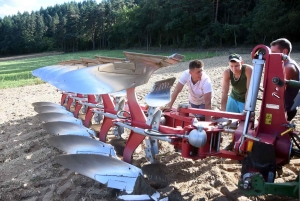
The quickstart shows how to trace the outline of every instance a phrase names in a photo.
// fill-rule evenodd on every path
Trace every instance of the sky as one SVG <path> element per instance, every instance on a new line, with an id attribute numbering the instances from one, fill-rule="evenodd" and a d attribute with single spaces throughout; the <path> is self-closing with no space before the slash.
<path id="1" fill-rule="evenodd" d="M 50 6 L 53 6 L 57 4 L 62 4 L 65 2 L 75 1 L 77 2 L 81 2 L 84 0 L 0 0 L 0 17 L 2 18 L 5 16 L 17 14 L 18 12 L 22 13 L 25 11 L 29 11 L 27 12 L 31 13 L 31 11 L 39 11 L 42 6 L 44 9 Z M 101 0 L 96 0 L 97 2 L 101 2 Z"/>

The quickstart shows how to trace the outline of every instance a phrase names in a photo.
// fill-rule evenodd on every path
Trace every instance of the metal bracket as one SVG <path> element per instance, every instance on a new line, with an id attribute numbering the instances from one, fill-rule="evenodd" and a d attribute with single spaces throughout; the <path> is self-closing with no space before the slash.
<path id="1" fill-rule="evenodd" d="M 115 97 L 115 109 L 114 107 L 115 111 L 119 111 L 124 109 L 126 98 L 125 100 L 125 96 L 121 97 Z"/>
<path id="2" fill-rule="evenodd" d="M 99 105 L 103 105 L 103 100 L 101 95 L 95 95 L 95 99 L 96 101 Z"/>
<path id="3" fill-rule="evenodd" d="M 113 132 L 115 136 L 119 139 L 121 138 L 121 136 L 124 132 L 124 127 L 117 125 L 116 124 L 113 128 Z"/>
<path id="4" fill-rule="evenodd" d="M 94 112 L 94 117 L 93 117 L 95 122 L 99 124 L 101 123 L 99 122 L 101 122 L 103 118 L 103 114 L 95 113 Z"/>
<path id="5" fill-rule="evenodd" d="M 196 130 L 202 131 L 204 127 L 202 126 L 202 122 L 197 120 L 197 118 L 193 118 L 193 120 L 192 125 L 198 129 Z"/>
<path id="6" fill-rule="evenodd" d="M 158 152 L 158 140 L 156 139 L 152 139 L 149 137 L 150 138 L 145 138 L 146 145 L 145 152 L 146 156 L 152 164 L 153 162 L 154 164 L 155 155 L 158 154 L 159 150 Z"/>
<path id="7" fill-rule="evenodd" d="M 156 107 L 153 107 L 149 106 L 148 111 L 148 116 L 146 124 L 152 127 L 152 130 L 159 130 L 159 127 L 161 119 L 162 111 Z M 145 152 L 146 156 L 150 161 L 152 164 L 154 161 L 155 155 L 158 154 L 158 140 L 150 137 L 146 138 L 145 137 L 146 147 Z"/>
<path id="8" fill-rule="evenodd" d="M 158 130 L 159 128 L 162 112 L 159 108 L 155 107 L 153 107 L 149 106 L 148 111 L 148 115 L 146 123 L 147 125 L 152 126 L 153 131 L 154 130 Z"/>

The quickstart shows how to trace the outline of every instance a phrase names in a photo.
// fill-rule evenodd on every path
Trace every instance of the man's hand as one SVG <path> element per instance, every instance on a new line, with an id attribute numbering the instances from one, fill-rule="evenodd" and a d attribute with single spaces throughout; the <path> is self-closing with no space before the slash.
<path id="1" fill-rule="evenodd" d="M 160 109 L 161 110 L 164 112 L 167 112 L 172 110 L 172 108 L 167 105 L 165 106 L 161 106 Z"/>

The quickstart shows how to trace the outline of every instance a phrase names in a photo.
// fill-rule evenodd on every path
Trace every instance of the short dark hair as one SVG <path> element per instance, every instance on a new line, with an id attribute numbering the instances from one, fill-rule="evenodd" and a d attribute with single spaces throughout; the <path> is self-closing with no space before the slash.
<path id="1" fill-rule="evenodd" d="M 289 55 L 292 50 L 292 45 L 290 41 L 288 39 L 284 38 L 280 38 L 276 40 L 275 40 L 269 44 L 272 46 L 276 46 L 277 44 L 279 48 L 282 52 L 284 50 L 282 49 L 287 49 L 288 51 L 288 53 Z"/>
<path id="2" fill-rule="evenodd" d="M 191 70 L 197 68 L 203 68 L 204 66 L 204 65 L 203 61 L 199 60 L 194 60 L 190 62 L 189 65 L 189 69 Z"/>

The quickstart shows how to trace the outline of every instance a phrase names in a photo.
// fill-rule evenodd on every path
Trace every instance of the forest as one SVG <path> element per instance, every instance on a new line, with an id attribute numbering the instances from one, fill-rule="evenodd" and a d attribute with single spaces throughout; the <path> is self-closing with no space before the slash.
<path id="1" fill-rule="evenodd" d="M 49 51 L 60 51 L 71 52 L 101 49 L 118 49 L 139 48 L 149 50 L 153 48 L 157 49 L 178 48 L 190 48 L 197 49 L 215 47 L 238 47 L 246 45 L 269 44 L 272 40 L 282 37 L 286 37 L 295 45 L 300 42 L 300 1 L 296 0 L 178 0 L 103 0 L 100 4 L 93 0 L 88 0 L 81 2 L 70 2 L 41 9 L 37 11 L 26 12 L 0 18 L 0 56 L 34 53 Z"/>

